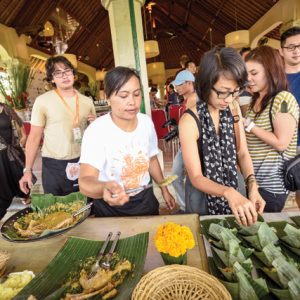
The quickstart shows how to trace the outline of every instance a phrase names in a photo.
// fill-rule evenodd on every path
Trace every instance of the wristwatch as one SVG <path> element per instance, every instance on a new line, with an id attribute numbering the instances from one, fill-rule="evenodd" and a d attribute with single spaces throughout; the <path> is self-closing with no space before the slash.
<path id="1" fill-rule="evenodd" d="M 23 170 L 23 174 L 27 173 L 28 172 L 32 172 L 32 168 L 24 168 Z"/>

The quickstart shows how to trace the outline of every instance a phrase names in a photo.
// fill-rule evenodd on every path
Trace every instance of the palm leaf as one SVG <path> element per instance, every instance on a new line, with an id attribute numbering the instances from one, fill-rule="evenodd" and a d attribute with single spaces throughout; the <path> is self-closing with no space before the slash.
<path id="1" fill-rule="evenodd" d="M 13 299 L 16 300 L 28 299 L 29 295 L 33 295 L 38 299 L 44 299 L 52 293 L 53 297 L 47 299 L 59 300 L 63 292 L 62 285 L 70 271 L 76 269 L 79 265 L 81 261 L 91 256 L 96 256 L 99 250 L 104 242 L 88 240 L 74 237 L 70 237 L 63 247 L 45 269 L 40 273 Z M 149 233 L 142 233 L 134 236 L 119 240 L 116 249 L 116 251 L 121 258 L 126 258 L 135 265 L 134 272 L 134 276 L 128 275 L 122 284 L 118 288 L 118 295 L 113 299 L 118 300 L 130 299 L 131 294 L 135 286 L 141 278 L 146 257 L 148 245 Z M 97 299 L 97 295 L 96 297 L 90 299 Z"/>

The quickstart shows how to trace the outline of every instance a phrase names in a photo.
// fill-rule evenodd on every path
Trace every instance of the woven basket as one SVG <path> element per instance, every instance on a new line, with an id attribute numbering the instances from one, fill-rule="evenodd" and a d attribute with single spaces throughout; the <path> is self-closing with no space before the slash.
<path id="1" fill-rule="evenodd" d="M 153 270 L 144 276 L 137 285 L 132 295 L 132 300 L 196 300 L 200 299 L 211 300 L 232 300 L 231 296 L 224 286 L 213 276 L 197 268 L 183 265 L 170 265 L 162 267 Z"/>
<path id="2" fill-rule="evenodd" d="M 0 249 L 0 277 L 5 271 L 6 263 L 10 257 L 10 254 L 8 252 L 4 251 L 1 251 Z"/>

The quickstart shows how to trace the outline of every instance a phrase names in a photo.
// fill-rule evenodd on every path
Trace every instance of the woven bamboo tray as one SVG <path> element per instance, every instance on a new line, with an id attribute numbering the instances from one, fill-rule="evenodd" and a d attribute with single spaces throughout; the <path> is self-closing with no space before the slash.
<path id="1" fill-rule="evenodd" d="M 231 296 L 225 287 L 213 276 L 197 268 L 183 265 L 170 265 L 158 268 L 157 268 L 145 275 L 140 281 L 136 287 L 132 295 L 132 300 L 196 300 L 200 299 L 211 300 L 232 300 Z"/>
<path id="2" fill-rule="evenodd" d="M 8 252 L 0 250 L 0 276 L 5 272 L 6 264 L 9 258 L 10 258 L 10 254 Z"/>

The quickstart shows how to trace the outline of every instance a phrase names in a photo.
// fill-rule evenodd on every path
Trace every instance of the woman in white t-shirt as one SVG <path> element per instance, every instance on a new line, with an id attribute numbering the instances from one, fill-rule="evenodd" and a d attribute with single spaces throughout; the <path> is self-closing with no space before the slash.
<path id="1" fill-rule="evenodd" d="M 148 184 L 151 176 L 155 182 L 163 181 L 163 175 L 157 158 L 158 150 L 156 133 L 152 121 L 147 115 L 139 113 L 142 100 L 142 94 L 139 76 L 135 70 L 125 67 L 117 67 L 107 73 L 104 82 L 104 91 L 111 105 L 111 113 L 103 116 L 94 121 L 84 133 L 81 150 L 79 187 L 82 193 L 94 199 L 94 211 L 96 216 L 154 215 L 159 213 L 159 204 L 151 187 L 138 193 L 127 194 L 124 190 L 139 188 Z M 172 210 L 176 202 L 166 187 L 161 187 L 162 194 L 167 205 Z"/>

